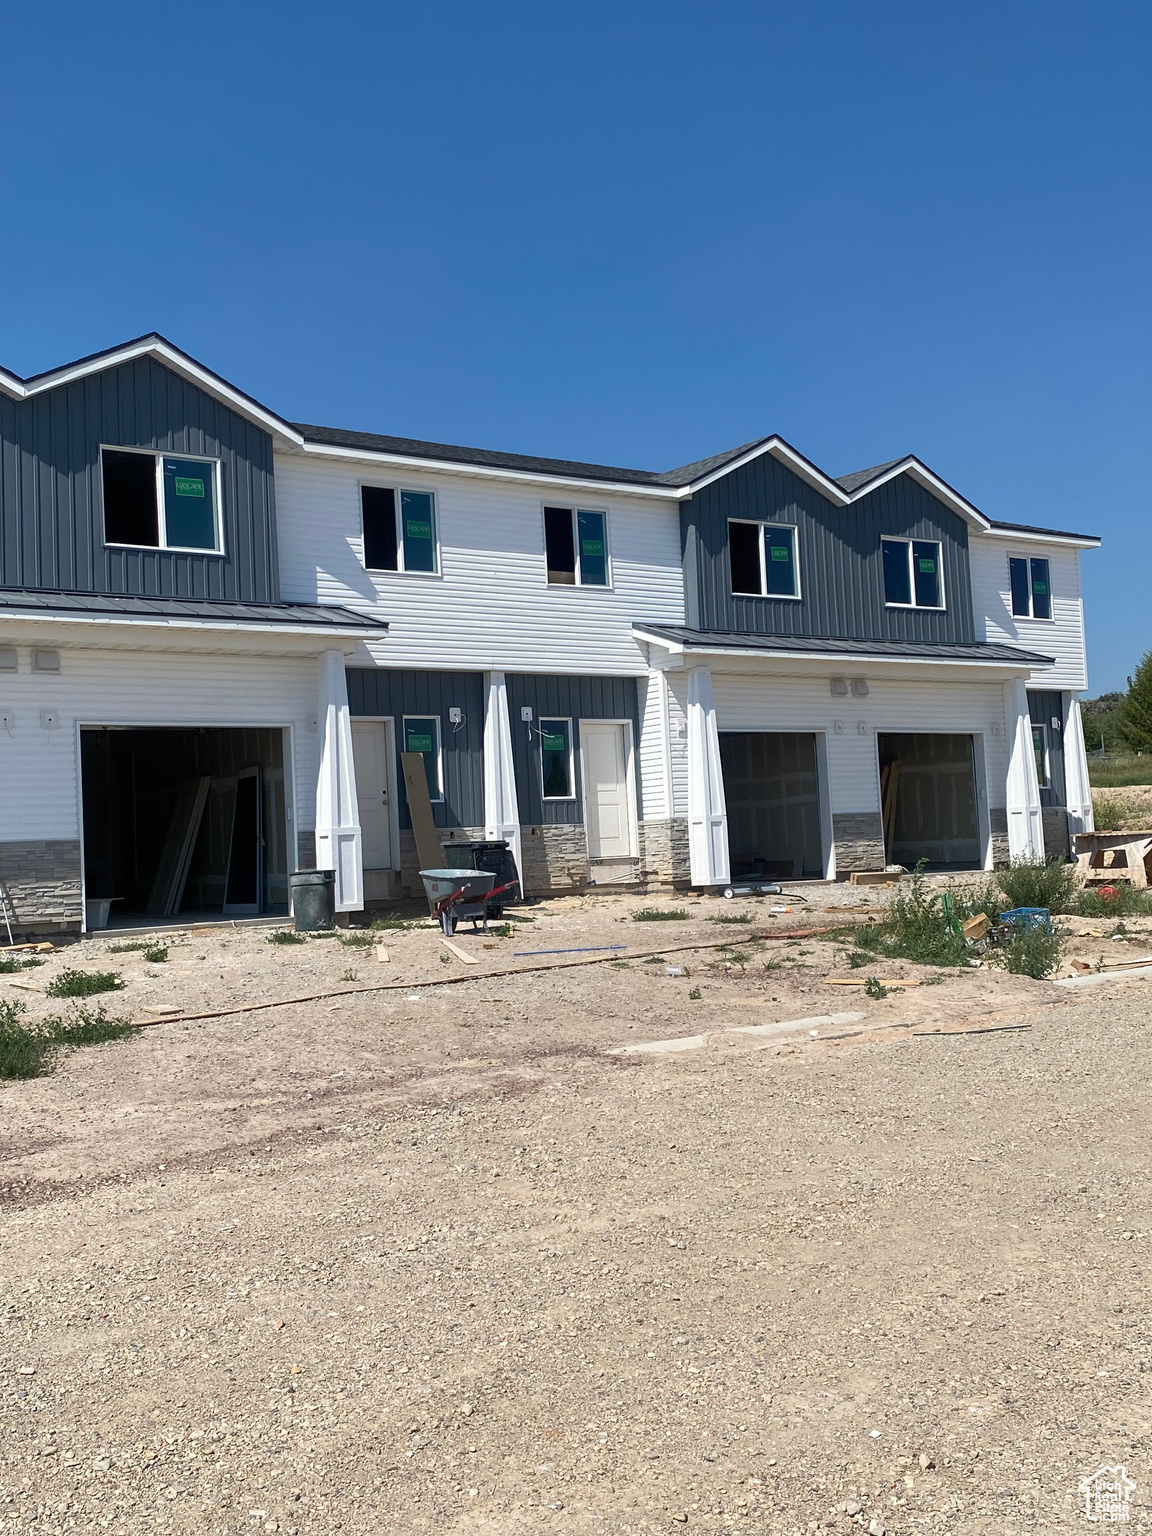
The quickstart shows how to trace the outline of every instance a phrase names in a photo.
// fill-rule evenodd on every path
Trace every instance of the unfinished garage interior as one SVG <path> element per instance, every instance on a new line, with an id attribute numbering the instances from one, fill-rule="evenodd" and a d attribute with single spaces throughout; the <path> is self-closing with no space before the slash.
<path id="1" fill-rule="evenodd" d="M 144 917 L 282 914 L 288 912 L 288 810 L 285 793 L 285 731 L 275 728 L 143 728 L 99 726 L 81 729 L 84 878 L 89 926 L 119 926 Z"/>
<path id="2" fill-rule="evenodd" d="M 977 869 L 983 864 L 979 821 L 973 736 L 966 734 L 881 734 L 877 737 L 886 860 L 911 869 L 923 861 L 928 869 Z"/>
<path id="3" fill-rule="evenodd" d="M 732 879 L 822 877 L 824 866 L 816 737 L 811 733 L 720 732 L 719 739 L 728 822 L 729 850 Z"/>

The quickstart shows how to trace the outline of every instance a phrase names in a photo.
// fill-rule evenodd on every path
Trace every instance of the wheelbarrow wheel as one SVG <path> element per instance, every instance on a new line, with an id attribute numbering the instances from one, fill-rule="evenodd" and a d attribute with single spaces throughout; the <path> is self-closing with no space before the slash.
<path id="1" fill-rule="evenodd" d="M 456 931 L 457 920 L 450 910 L 445 910 L 441 915 L 441 925 L 445 936 L 452 937 Z"/>

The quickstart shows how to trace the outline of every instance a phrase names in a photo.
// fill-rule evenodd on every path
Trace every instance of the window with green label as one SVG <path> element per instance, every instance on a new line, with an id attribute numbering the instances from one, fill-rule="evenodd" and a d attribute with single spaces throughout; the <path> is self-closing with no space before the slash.
<path id="1" fill-rule="evenodd" d="M 731 519 L 728 524 L 728 545 L 732 591 L 736 594 L 797 599 L 800 595 L 797 548 L 797 528 L 784 524 L 763 524 Z"/>
<path id="2" fill-rule="evenodd" d="M 170 456 L 142 451 L 107 448 L 101 450 L 104 538 L 107 544 L 220 553 L 222 549 L 221 526 L 218 492 L 218 461 Z"/>
<path id="3" fill-rule="evenodd" d="M 1049 561 L 1045 558 L 1009 558 L 1009 567 L 1011 604 L 1013 616 L 1048 620 L 1052 619 L 1052 605 Z"/>
<path id="4" fill-rule="evenodd" d="M 418 753 L 423 757 L 430 798 L 435 802 L 443 798 L 440 761 L 440 722 L 438 717 L 405 717 L 403 722 L 404 730 L 403 736 L 405 752 Z"/>
<path id="5" fill-rule="evenodd" d="M 540 719 L 539 724 L 543 793 L 544 800 L 574 798 L 571 719 Z"/>
<path id="6" fill-rule="evenodd" d="M 607 586 L 609 582 L 609 557 L 607 543 L 607 519 L 603 512 L 569 508 L 545 507 L 544 512 L 547 583 L 557 585 Z"/>
<path id="7" fill-rule="evenodd" d="M 882 567 L 885 599 L 886 605 L 943 610 L 945 605 L 940 544 L 936 541 L 914 540 L 884 537 L 881 541 Z"/>
<path id="8" fill-rule="evenodd" d="M 369 570 L 414 572 L 436 574 L 438 569 L 436 513 L 434 494 L 374 485 L 361 485 L 362 550 L 365 568 Z"/>

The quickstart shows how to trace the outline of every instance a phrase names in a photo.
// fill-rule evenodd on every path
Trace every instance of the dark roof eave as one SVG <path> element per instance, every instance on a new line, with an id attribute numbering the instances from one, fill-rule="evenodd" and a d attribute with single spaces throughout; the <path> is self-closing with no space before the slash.
<path id="1" fill-rule="evenodd" d="M 335 633 L 370 630 L 384 635 L 389 630 L 388 621 L 336 605 L 249 602 L 207 599 L 160 598 L 130 595 L 78 593 L 58 590 L 0 589 L 0 619 L 32 615 L 68 617 L 157 619 L 237 626 L 299 628 Z"/>
<path id="2" fill-rule="evenodd" d="M 949 661 L 958 664 L 972 663 L 984 665 L 1054 666 L 1054 658 L 1012 647 L 983 642 L 901 642 L 840 637 L 760 636 L 732 633 L 695 631 L 680 627 L 635 623 L 632 628 L 638 637 L 648 636 L 680 647 L 687 652 L 738 652 L 769 657 L 776 655 L 823 657 L 839 656 L 863 660 Z"/>

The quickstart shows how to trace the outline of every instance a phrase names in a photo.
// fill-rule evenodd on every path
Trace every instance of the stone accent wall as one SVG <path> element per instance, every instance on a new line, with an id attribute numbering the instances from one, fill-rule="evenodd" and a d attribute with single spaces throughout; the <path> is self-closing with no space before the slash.
<path id="1" fill-rule="evenodd" d="M 1008 814 L 1006 808 L 991 807 L 989 811 L 993 867 L 998 868 L 1006 867 L 1010 862 L 1008 835 Z"/>
<path id="2" fill-rule="evenodd" d="M 301 831 L 297 833 L 298 855 L 298 868 L 302 870 L 312 870 L 316 868 L 315 831 Z"/>
<path id="3" fill-rule="evenodd" d="M 15 913 L 14 929 L 23 934 L 46 932 L 79 932 L 82 920 L 81 846 L 79 840 L 30 840 L 0 844 L 0 879 L 5 885 Z"/>
<path id="4" fill-rule="evenodd" d="M 638 828 L 641 878 L 651 886 L 666 886 L 683 887 L 690 885 L 690 865 L 688 845 L 688 824 L 685 818 L 640 821 Z"/>
<path id="5" fill-rule="evenodd" d="M 1042 807 L 1042 823 L 1046 858 L 1051 859 L 1058 856 L 1067 859 L 1070 855 L 1070 844 L 1067 808 L 1060 806 Z"/>
<path id="6" fill-rule="evenodd" d="M 882 818 L 879 812 L 865 813 L 833 813 L 833 833 L 837 879 L 844 879 L 853 871 L 882 870 L 886 863 L 884 846 Z"/>
<path id="7" fill-rule="evenodd" d="M 528 894 L 582 890 L 587 883 L 589 863 L 585 830 L 583 824 L 557 824 L 553 825 L 525 825 L 521 827 L 521 843 L 524 863 L 523 878 L 525 889 Z"/>

